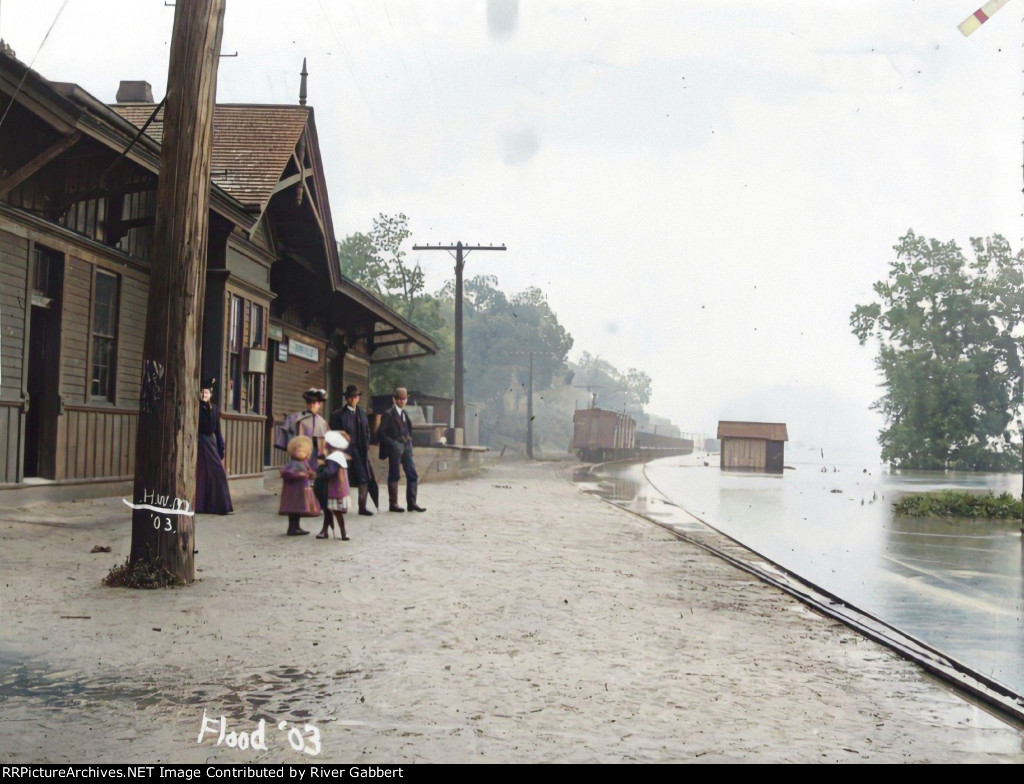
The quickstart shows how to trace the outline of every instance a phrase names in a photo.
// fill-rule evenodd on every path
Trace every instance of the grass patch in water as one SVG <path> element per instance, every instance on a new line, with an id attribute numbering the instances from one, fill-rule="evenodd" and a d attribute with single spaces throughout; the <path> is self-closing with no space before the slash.
<path id="1" fill-rule="evenodd" d="M 1009 493 L 1005 492 L 997 496 L 990 492 L 986 494 L 975 494 L 962 491 L 939 491 L 941 492 L 913 494 L 905 496 L 898 502 L 892 505 L 897 515 L 909 517 L 940 517 L 963 518 L 1013 519 L 1022 519 L 1022 501 Z"/>

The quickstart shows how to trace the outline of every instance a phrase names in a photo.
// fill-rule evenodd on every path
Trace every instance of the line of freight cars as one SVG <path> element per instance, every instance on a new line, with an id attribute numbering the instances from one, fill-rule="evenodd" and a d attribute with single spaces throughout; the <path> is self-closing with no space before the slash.
<path id="1" fill-rule="evenodd" d="M 617 460 L 642 459 L 646 460 L 672 455 L 693 453 L 693 443 L 691 439 L 676 438 L 636 431 L 636 421 L 628 414 L 595 408 L 577 410 L 574 414 L 574 428 L 572 449 L 583 462 L 605 462 Z"/>

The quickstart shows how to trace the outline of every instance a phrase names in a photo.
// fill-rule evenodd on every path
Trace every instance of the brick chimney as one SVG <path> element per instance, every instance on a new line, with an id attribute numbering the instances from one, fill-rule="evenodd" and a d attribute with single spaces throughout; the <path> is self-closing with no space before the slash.
<path id="1" fill-rule="evenodd" d="M 154 103 L 151 85 L 145 81 L 136 81 L 122 80 L 116 95 L 116 103 Z"/>

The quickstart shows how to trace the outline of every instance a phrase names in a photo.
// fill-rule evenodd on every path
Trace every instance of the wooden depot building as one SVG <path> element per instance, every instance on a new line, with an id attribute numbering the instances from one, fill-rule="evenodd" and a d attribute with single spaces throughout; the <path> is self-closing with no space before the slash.
<path id="1" fill-rule="evenodd" d="M 0 52 L 0 257 L 0 489 L 34 484 L 105 483 L 124 480 L 132 476 L 163 112 L 145 82 L 122 82 L 115 105 L 107 106 L 75 84 L 49 82 L 7 52 Z M 374 363 L 435 353 L 434 340 L 341 274 L 313 109 L 304 103 L 305 74 L 298 105 L 217 105 L 215 112 L 206 288 L 201 349 L 201 376 L 217 378 L 215 399 L 221 408 L 229 476 L 258 476 L 277 458 L 271 446 L 275 423 L 304 406 L 301 393 L 312 386 L 328 390 L 327 411 L 342 404 L 342 391 L 349 382 L 366 390 Z"/>
<path id="2" fill-rule="evenodd" d="M 781 474 L 784 470 L 784 444 L 788 439 L 787 426 L 783 423 L 753 422 L 743 421 L 718 421 L 717 437 L 720 441 L 720 469 L 775 473 Z"/>

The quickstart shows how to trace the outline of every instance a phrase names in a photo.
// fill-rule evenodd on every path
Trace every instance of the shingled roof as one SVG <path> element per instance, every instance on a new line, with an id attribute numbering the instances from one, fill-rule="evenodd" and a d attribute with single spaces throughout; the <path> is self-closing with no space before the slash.
<path id="1" fill-rule="evenodd" d="M 262 211 L 266 206 L 308 121 L 311 111 L 309 107 L 288 105 L 216 105 L 214 117 L 214 132 L 211 168 L 213 182 L 242 204 Z M 157 104 L 114 104 L 111 109 L 140 129 L 152 115 Z M 161 144 L 163 128 L 163 107 L 146 130 L 146 135 Z"/>

